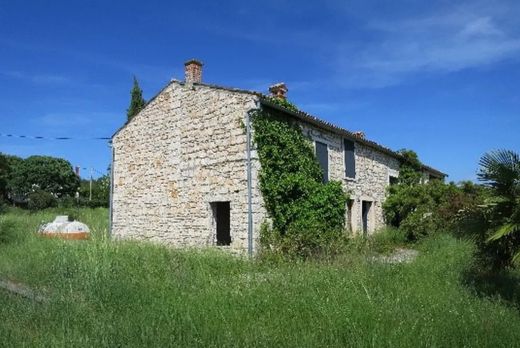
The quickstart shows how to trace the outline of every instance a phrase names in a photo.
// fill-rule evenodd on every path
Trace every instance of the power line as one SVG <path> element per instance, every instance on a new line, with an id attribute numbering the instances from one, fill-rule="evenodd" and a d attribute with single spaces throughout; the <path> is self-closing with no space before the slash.
<path id="1" fill-rule="evenodd" d="M 108 173 L 104 173 L 100 171 L 95 168 L 89 167 L 85 167 L 77 166 L 78 169 L 85 170 L 89 170 L 89 171 L 91 170 L 101 175 L 105 175 Z"/>
<path id="2" fill-rule="evenodd" d="M 0 133 L 0 137 L 15 138 L 25 139 L 46 140 L 56 140 L 60 141 L 75 140 L 111 140 L 111 138 L 109 137 L 87 137 L 83 138 L 67 137 L 48 137 L 42 136 L 22 135 L 10 134 Z"/>

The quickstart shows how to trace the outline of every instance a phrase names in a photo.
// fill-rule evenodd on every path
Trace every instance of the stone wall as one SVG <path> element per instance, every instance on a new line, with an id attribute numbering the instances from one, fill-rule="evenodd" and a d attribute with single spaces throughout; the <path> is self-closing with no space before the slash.
<path id="1" fill-rule="evenodd" d="M 114 152 L 113 233 L 114 238 L 128 238 L 146 240 L 180 246 L 207 246 L 216 244 L 216 229 L 210 202 L 229 201 L 231 209 L 231 249 L 247 250 L 247 194 L 245 116 L 247 111 L 256 107 L 257 97 L 251 94 L 236 92 L 199 85 L 188 85 L 172 82 L 126 126 L 113 139 Z M 253 205 L 255 222 L 266 219 L 259 192 L 255 190 Z M 255 185 L 259 161 L 253 160 L 253 181 Z"/>
<path id="2" fill-rule="evenodd" d="M 399 161 L 395 158 L 380 152 L 358 142 L 355 143 L 356 178 L 346 178 L 345 171 L 345 162 L 343 137 L 335 133 L 317 128 L 306 123 L 300 122 L 304 134 L 313 141 L 318 141 L 328 145 L 329 163 L 329 180 L 340 181 L 352 200 L 351 212 L 346 214 L 346 226 L 352 229 L 355 234 L 362 231 L 362 201 L 372 202 L 368 217 L 368 233 L 372 233 L 385 225 L 382 207 L 385 198 L 386 188 L 389 183 L 389 175 L 397 176 L 399 169 Z"/>
<path id="3" fill-rule="evenodd" d="M 178 246 L 208 246 L 216 244 L 216 229 L 211 202 L 230 201 L 231 235 L 231 249 L 243 251 L 247 249 L 247 188 L 245 118 L 247 111 L 255 108 L 258 97 L 253 94 L 201 85 L 187 85 L 173 81 L 128 124 L 116 134 L 113 140 L 114 154 L 113 222 L 112 233 L 115 239 L 126 238 L 144 240 Z M 336 134 L 299 121 L 305 134 L 310 138 L 329 144 L 329 179 L 341 181 L 353 200 L 352 210 L 346 217 L 351 216 L 351 221 L 346 221 L 356 232 L 362 229 L 361 210 L 362 201 L 372 202 L 369 218 L 369 233 L 384 225 L 381 204 L 383 203 L 390 173 L 396 174 L 400 166 L 396 159 L 358 143 L 355 149 L 356 179 L 346 179 L 342 137 Z M 258 185 L 259 162 L 254 148 L 252 152 L 253 210 L 255 249 L 260 225 L 267 217 Z"/>

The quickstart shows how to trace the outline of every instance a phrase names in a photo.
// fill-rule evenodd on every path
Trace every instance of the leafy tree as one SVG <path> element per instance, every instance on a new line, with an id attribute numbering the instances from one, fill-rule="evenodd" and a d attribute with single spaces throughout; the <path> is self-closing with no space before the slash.
<path id="1" fill-rule="evenodd" d="M 80 196 L 81 204 L 87 205 L 93 207 L 109 207 L 110 183 L 110 179 L 108 175 L 104 175 L 92 181 L 92 200 L 89 200 L 90 196 L 90 180 L 81 180 L 81 183 L 79 191 Z"/>
<path id="2" fill-rule="evenodd" d="M 448 184 L 436 180 L 423 184 L 410 186 L 405 184 L 392 185 L 388 189 L 388 196 L 383 205 L 384 212 L 386 221 L 390 224 L 401 229 L 407 236 L 409 240 L 416 240 L 440 230 L 451 230 L 457 222 L 459 211 L 470 205 L 474 200 L 472 194 L 466 192 L 459 186 L 452 183 Z"/>
<path id="3" fill-rule="evenodd" d="M 442 181 L 436 180 L 421 184 L 421 163 L 416 153 L 410 150 L 401 150 L 400 153 L 403 157 L 400 169 L 398 184 L 389 186 L 387 190 L 387 197 L 383 205 L 384 214 L 387 223 L 400 229 L 406 235 L 409 240 L 416 240 L 440 230 L 453 230 L 459 228 L 461 224 L 461 211 L 472 211 L 483 202 L 484 191 L 482 187 L 469 182 L 464 182 L 458 185 L 453 183 L 447 184 Z"/>
<path id="4" fill-rule="evenodd" d="M 479 161 L 480 168 L 477 175 L 480 181 L 491 189 L 491 195 L 487 201 L 487 207 L 490 214 L 490 218 L 493 223 L 491 230 L 492 233 L 487 242 L 493 244 L 502 249 L 498 254 L 505 258 L 501 264 L 506 264 L 510 261 L 514 261 L 520 257 L 520 158 L 519 154 L 509 150 L 499 150 L 486 153 Z"/>
<path id="5" fill-rule="evenodd" d="M 127 115 L 128 121 L 130 120 L 144 108 L 146 104 L 146 102 L 142 95 L 142 91 L 140 87 L 136 77 L 134 75 L 133 82 L 133 87 L 131 91 L 131 99 L 129 107 L 127 110 Z"/>
<path id="6" fill-rule="evenodd" d="M 397 152 L 402 156 L 402 160 L 399 171 L 399 183 L 407 185 L 416 185 L 420 183 L 422 176 L 421 168 L 422 164 L 419 159 L 417 153 L 412 150 L 402 149 Z"/>
<path id="7" fill-rule="evenodd" d="M 5 199 L 7 198 L 7 185 L 9 174 L 9 166 L 7 158 L 2 154 L 0 152 L 0 202 Z"/>
<path id="8" fill-rule="evenodd" d="M 14 169 L 18 167 L 23 161 L 23 159 L 19 157 L 11 155 L 5 154 L 0 154 L 0 201 L 3 199 L 9 199 L 11 195 L 9 190 L 10 184 L 14 177 Z"/>
<path id="9" fill-rule="evenodd" d="M 39 190 L 45 191 L 57 197 L 70 196 L 74 195 L 79 186 L 79 179 L 74 172 L 70 163 L 63 159 L 46 156 L 31 156 L 23 161 L 12 169 L 12 176 L 9 183 L 9 187 L 10 193 L 17 196 L 26 197 L 30 193 Z"/>

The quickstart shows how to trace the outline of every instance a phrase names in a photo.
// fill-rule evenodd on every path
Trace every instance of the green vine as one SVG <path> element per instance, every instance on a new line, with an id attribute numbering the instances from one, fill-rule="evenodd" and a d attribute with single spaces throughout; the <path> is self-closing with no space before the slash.
<path id="1" fill-rule="evenodd" d="M 292 103 L 286 99 L 279 98 L 275 97 L 268 97 L 267 99 L 272 103 L 285 108 L 291 111 L 298 111 L 298 109 L 295 104 Z"/>
<path id="2" fill-rule="evenodd" d="M 323 174 L 315 156 L 312 144 L 303 134 L 300 127 L 281 112 L 258 111 L 252 118 L 254 133 L 253 141 L 256 146 L 261 165 L 259 176 L 260 187 L 268 213 L 272 220 L 272 229 L 264 226 L 261 238 L 262 245 L 304 257 L 320 251 L 341 237 L 344 227 L 345 206 L 347 197 L 339 181 L 323 182 Z M 290 102 L 273 98 L 278 105 L 297 110 Z"/>

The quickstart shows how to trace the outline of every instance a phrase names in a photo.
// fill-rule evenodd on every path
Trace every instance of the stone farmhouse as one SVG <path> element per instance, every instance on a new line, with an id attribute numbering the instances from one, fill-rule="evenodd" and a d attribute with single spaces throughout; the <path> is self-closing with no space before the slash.
<path id="1" fill-rule="evenodd" d="M 191 60 L 185 63 L 185 81 L 173 80 L 148 102 L 144 109 L 114 134 L 112 141 L 113 158 L 112 165 L 111 231 L 113 238 L 146 240 L 177 246 L 199 246 L 226 245 L 239 251 L 256 250 L 260 224 L 268 218 L 258 184 L 259 160 L 249 141 L 251 135 L 244 128 L 249 129 L 249 114 L 260 107 L 285 114 L 300 125 L 305 135 L 315 144 L 316 154 L 326 180 L 339 180 L 350 194 L 345 218 L 347 228 L 355 233 L 371 233 L 384 225 L 382 206 L 385 196 L 385 188 L 397 178 L 402 157 L 396 152 L 365 138 L 363 133 L 346 130 L 306 113 L 289 111 L 270 102 L 267 96 L 257 92 L 211 85 L 202 82 L 202 62 Z M 428 166 L 423 166 L 424 181 L 433 178 L 442 179 L 447 175 Z M 287 87 L 282 83 L 270 87 L 270 93 L 285 99 Z"/>

